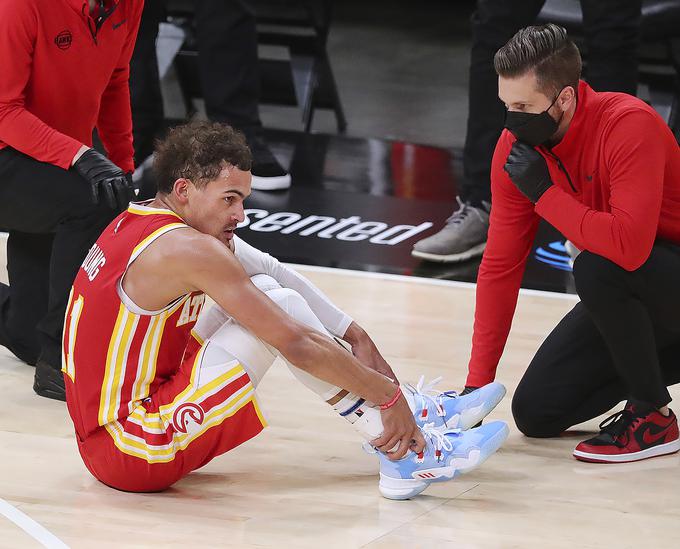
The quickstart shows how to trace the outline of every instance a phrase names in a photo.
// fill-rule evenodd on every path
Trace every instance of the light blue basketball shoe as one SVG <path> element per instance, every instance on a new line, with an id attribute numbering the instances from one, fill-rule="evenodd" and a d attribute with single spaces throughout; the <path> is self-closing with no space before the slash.
<path id="1" fill-rule="evenodd" d="M 408 499 L 420 493 L 433 483 L 449 481 L 476 468 L 499 449 L 508 436 L 509 430 L 507 424 L 501 421 L 494 421 L 480 427 L 464 431 L 456 430 L 442 430 L 429 423 L 422 430 L 426 443 L 425 450 L 419 454 L 411 452 L 399 461 L 390 461 L 383 452 L 378 452 L 380 463 L 380 476 L 379 489 L 384 498 L 399 500 Z"/>
<path id="2" fill-rule="evenodd" d="M 454 391 L 440 392 L 433 387 L 443 379 L 439 377 L 426 384 L 422 375 L 417 385 L 402 384 L 402 391 L 408 402 L 418 426 L 422 428 L 429 423 L 433 423 L 439 428 L 467 430 L 481 422 L 497 405 L 502 399 L 506 393 L 506 389 L 501 383 L 495 382 L 490 383 L 465 395 L 460 395 Z"/>

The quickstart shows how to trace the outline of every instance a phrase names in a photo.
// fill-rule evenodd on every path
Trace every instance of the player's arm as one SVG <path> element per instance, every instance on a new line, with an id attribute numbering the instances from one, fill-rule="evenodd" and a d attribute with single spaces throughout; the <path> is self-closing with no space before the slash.
<path id="1" fill-rule="evenodd" d="M 342 338 L 345 341 L 351 346 L 353 354 L 362 364 L 371 368 L 397 382 L 398 380 L 396 375 L 389 364 L 382 355 L 373 340 L 363 328 L 354 321 L 352 321 Z"/>
<path id="2" fill-rule="evenodd" d="M 187 231 L 174 241 L 172 259 L 165 266 L 166 271 L 179 276 L 183 285 L 189 290 L 205 292 L 237 321 L 259 338 L 276 348 L 284 357 L 297 367 L 324 381 L 357 394 L 369 401 L 379 404 L 389 402 L 395 394 L 397 385 L 375 371 L 364 366 L 328 337 L 297 321 L 282 310 L 254 285 L 236 258 L 227 247 L 214 238 Z M 400 450 L 390 456 L 395 459 L 403 456 L 414 438 L 418 442 L 414 448 L 417 452 L 423 447 L 424 442 L 404 397 L 382 414 L 384 433 L 375 443 L 377 447 L 389 450 L 400 440 Z"/>

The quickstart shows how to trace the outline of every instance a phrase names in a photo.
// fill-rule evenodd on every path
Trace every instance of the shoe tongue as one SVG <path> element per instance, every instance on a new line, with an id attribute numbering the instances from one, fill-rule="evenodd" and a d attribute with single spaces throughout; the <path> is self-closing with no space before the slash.
<path id="1" fill-rule="evenodd" d="M 416 411 L 416 407 L 415 398 L 413 392 L 407 388 L 403 386 L 402 387 L 402 393 L 406 400 L 412 412 L 415 413 Z"/>
<path id="2" fill-rule="evenodd" d="M 654 411 L 655 409 L 653 406 L 645 402 L 633 400 L 629 400 L 626 404 L 625 409 L 633 414 L 633 416 L 645 416 Z"/>

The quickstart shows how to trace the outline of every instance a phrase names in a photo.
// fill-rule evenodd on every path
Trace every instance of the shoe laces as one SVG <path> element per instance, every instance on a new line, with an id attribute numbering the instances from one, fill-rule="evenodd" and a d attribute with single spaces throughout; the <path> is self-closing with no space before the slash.
<path id="1" fill-rule="evenodd" d="M 442 450 L 451 451 L 453 448 L 450 438 L 445 435 L 453 434 L 457 435 L 461 433 L 461 429 L 441 429 L 436 427 L 434 423 L 428 423 L 423 426 L 421 430 L 423 434 L 433 445 L 436 452 Z"/>
<path id="2" fill-rule="evenodd" d="M 439 462 L 443 460 L 443 451 L 449 452 L 453 450 L 453 445 L 450 439 L 447 435 L 460 435 L 461 429 L 443 429 L 435 427 L 435 423 L 427 423 L 421 430 L 427 444 L 431 445 L 433 449 L 433 453 L 435 460 Z M 416 463 L 422 463 L 424 460 L 424 456 L 425 450 L 415 455 L 414 459 Z"/>
<path id="3" fill-rule="evenodd" d="M 440 376 L 425 384 L 425 376 L 421 375 L 417 384 L 414 386 L 408 383 L 405 384 L 406 389 L 415 396 L 421 397 L 422 408 L 420 413 L 422 417 L 427 417 L 427 402 L 431 402 L 435 408 L 436 412 L 439 417 L 445 417 L 446 412 L 443 406 L 443 400 L 445 396 L 451 398 L 459 396 L 457 392 L 451 391 L 442 392 L 433 388 L 444 378 Z"/>
<path id="4" fill-rule="evenodd" d="M 467 203 L 462 201 L 460 197 L 456 195 L 456 200 L 459 206 L 459 207 L 446 221 L 446 225 L 456 225 L 461 224 L 473 213 L 477 215 L 481 220 L 482 218 L 476 208 L 471 206 Z"/>
<path id="5" fill-rule="evenodd" d="M 627 408 L 610 416 L 600 423 L 599 427 L 601 431 L 601 434 L 607 434 L 611 436 L 613 440 L 617 441 L 627 430 L 643 417 L 632 410 Z"/>

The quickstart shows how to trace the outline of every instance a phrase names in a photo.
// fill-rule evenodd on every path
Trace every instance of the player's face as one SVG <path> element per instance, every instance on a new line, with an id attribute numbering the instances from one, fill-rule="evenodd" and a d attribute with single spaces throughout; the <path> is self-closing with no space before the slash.
<path id="1" fill-rule="evenodd" d="M 229 246 L 234 234 L 237 224 L 244 220 L 244 214 L 243 201 L 251 194 L 251 171 L 243 171 L 235 167 L 229 166 L 224 168 L 218 177 L 199 189 L 193 185 L 188 198 L 188 224 L 201 232 L 212 235 Z"/>

